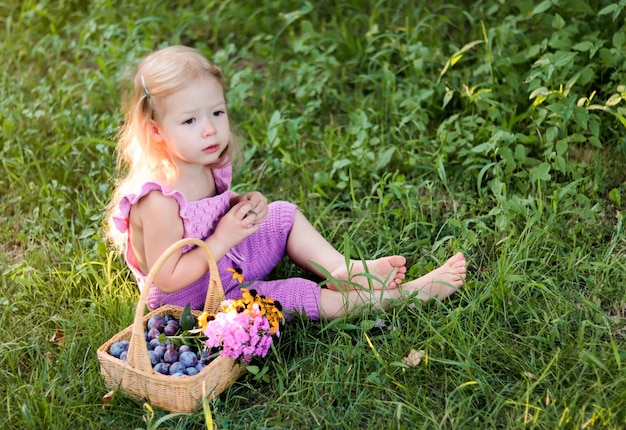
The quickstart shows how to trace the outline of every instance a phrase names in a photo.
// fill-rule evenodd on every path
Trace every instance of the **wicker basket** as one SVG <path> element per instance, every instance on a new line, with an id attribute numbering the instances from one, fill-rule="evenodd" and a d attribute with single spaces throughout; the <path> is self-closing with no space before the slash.
<path id="1" fill-rule="evenodd" d="M 138 301 L 133 324 L 115 335 L 98 349 L 97 353 L 101 368 L 101 372 L 107 387 L 112 390 L 118 390 L 136 399 L 145 401 L 155 406 L 171 412 L 187 413 L 200 409 L 204 394 L 209 400 L 219 395 L 237 379 L 245 369 L 244 365 L 239 364 L 229 357 L 218 356 L 197 375 L 176 377 L 155 372 L 150 362 L 144 334 L 144 328 L 149 318 L 155 314 L 162 315 L 170 314 L 179 319 L 184 309 L 178 306 L 166 305 L 144 315 L 145 305 L 149 290 L 157 273 L 170 255 L 187 244 L 194 244 L 204 250 L 209 263 L 210 279 L 204 310 L 215 313 L 224 294 L 216 263 L 211 251 L 204 242 L 193 238 L 187 238 L 179 241 L 169 247 L 157 261 L 147 277 Z M 130 344 L 126 361 L 121 360 L 109 354 L 109 349 L 112 344 L 122 340 L 129 340 Z M 200 311 L 191 311 L 196 317 Z"/>

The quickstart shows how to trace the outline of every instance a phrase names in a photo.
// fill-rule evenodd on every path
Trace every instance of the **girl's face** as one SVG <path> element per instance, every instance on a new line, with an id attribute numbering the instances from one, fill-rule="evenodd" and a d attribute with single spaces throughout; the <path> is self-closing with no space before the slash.
<path id="1" fill-rule="evenodd" d="M 179 166 L 187 164 L 209 165 L 218 161 L 220 156 L 229 143 L 231 136 L 223 89 L 217 80 L 211 77 L 200 77 L 181 90 L 166 97 L 160 101 L 156 119 L 151 120 L 152 136 L 155 141 L 165 144 Z"/>

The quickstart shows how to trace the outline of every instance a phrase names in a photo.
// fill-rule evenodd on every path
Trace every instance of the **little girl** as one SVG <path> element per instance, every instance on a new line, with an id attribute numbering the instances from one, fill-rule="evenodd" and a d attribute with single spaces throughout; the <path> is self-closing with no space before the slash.
<path id="1" fill-rule="evenodd" d="M 194 237 L 206 242 L 216 259 L 226 298 L 239 298 L 241 277 L 260 293 L 279 301 L 286 312 L 301 312 L 312 320 L 337 318 L 362 305 L 370 305 L 375 309 L 385 308 L 390 299 L 404 299 L 409 295 L 423 301 L 436 297 L 442 300 L 462 286 L 466 273 L 466 262 L 462 253 L 457 254 L 440 267 L 420 278 L 402 284 L 406 274 L 405 257 L 391 256 L 364 262 L 354 260 L 349 262 L 316 231 L 294 204 L 282 201 L 270 203 L 257 191 L 239 194 L 230 189 L 232 177 L 231 162 L 237 153 L 230 128 L 221 70 L 210 62 L 197 50 L 181 46 L 172 46 L 151 53 L 138 66 L 133 82 L 133 91 L 118 145 L 120 166 L 126 168 L 126 176 L 119 181 L 109 207 L 109 236 L 124 254 L 126 262 L 136 277 L 140 288 L 150 288 L 147 304 L 150 310 L 168 304 L 201 309 L 204 304 L 209 276 L 207 258 L 198 247 L 184 248 L 169 258 L 158 273 L 152 285 L 143 285 L 146 276 L 157 259 L 171 244 L 183 238 Z M 322 277 L 327 273 L 333 277 L 326 289 L 313 281 L 301 278 L 264 281 L 285 255 L 298 265 Z"/>

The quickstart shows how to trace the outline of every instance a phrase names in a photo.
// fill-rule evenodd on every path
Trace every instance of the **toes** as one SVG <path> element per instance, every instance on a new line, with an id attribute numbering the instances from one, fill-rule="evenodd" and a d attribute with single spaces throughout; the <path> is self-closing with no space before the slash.
<path id="1" fill-rule="evenodd" d="M 406 262 L 406 258 L 404 256 L 396 255 L 398 256 L 394 256 L 393 265 L 399 268 L 405 266 Z"/>
<path id="2" fill-rule="evenodd" d="M 461 252 L 459 252 L 449 259 L 452 260 L 454 262 L 458 262 L 465 261 L 465 258 L 463 253 Z"/>
<path id="3" fill-rule="evenodd" d="M 466 261 L 464 255 L 461 253 L 459 253 L 449 259 L 448 262 L 451 266 L 460 268 L 461 267 L 465 267 L 466 265 Z"/>

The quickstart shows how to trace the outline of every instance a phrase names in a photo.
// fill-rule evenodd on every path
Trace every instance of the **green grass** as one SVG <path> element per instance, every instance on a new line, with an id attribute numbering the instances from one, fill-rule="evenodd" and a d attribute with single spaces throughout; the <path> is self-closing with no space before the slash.
<path id="1" fill-rule="evenodd" d="M 236 177 L 237 190 L 258 189 L 272 199 L 291 199 L 339 250 L 347 244 L 353 256 L 407 255 L 412 276 L 423 274 L 460 249 L 471 263 L 467 285 L 450 300 L 413 309 L 397 304 L 388 312 L 339 320 L 327 325 L 293 319 L 267 360 L 269 382 L 248 373 L 210 404 L 218 428 L 420 428 L 431 429 L 522 428 L 626 428 L 626 247 L 624 228 L 626 94 L 624 4 L 607 0 L 545 2 L 463 1 L 317 1 L 199 2 L 23 1 L 0 2 L 0 58 L 4 71 L 0 79 L 0 206 L 0 387 L 0 427 L 12 429 L 207 428 L 203 411 L 181 417 L 142 408 L 142 403 L 117 394 L 110 405 L 100 403 L 106 393 L 95 349 L 130 324 L 138 295 L 129 271 L 102 239 L 102 219 L 115 173 L 115 136 L 121 119 L 120 92 L 124 75 L 141 57 L 157 47 L 179 43 L 196 46 L 223 67 L 229 79 L 228 98 L 245 160 Z M 410 368 L 401 361 L 412 349 L 425 351 L 421 364 Z M 289 276 L 300 271 L 284 262 L 275 273 Z M 378 317 L 394 330 L 372 328 Z"/>

